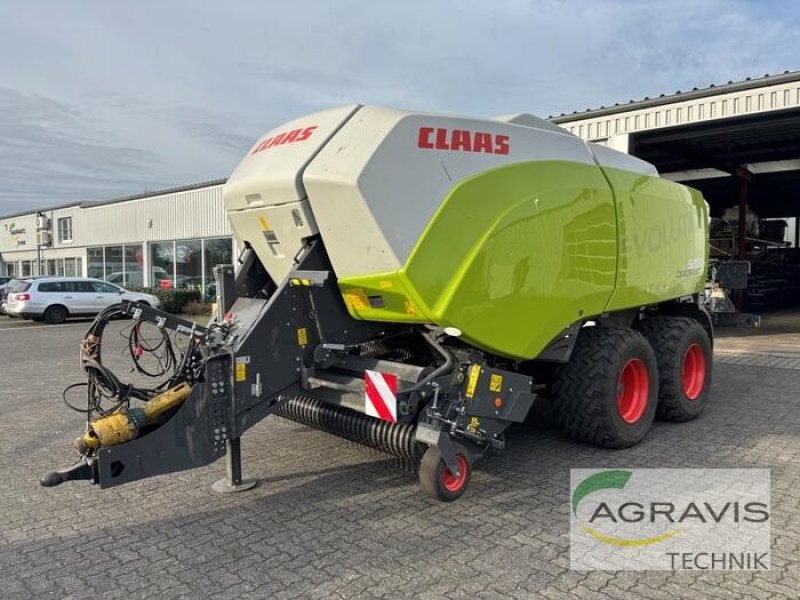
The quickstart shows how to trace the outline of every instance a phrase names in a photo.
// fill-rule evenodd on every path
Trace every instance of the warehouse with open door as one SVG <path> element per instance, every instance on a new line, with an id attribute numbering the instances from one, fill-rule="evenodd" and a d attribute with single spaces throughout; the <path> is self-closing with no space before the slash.
<path id="1" fill-rule="evenodd" d="M 712 217 L 710 251 L 713 275 L 718 278 L 713 305 L 721 317 L 737 316 L 726 324 L 780 324 L 800 332 L 800 70 L 670 94 L 552 117 L 552 121 L 581 138 L 633 154 L 655 165 L 663 177 L 700 189 L 709 203 Z"/>

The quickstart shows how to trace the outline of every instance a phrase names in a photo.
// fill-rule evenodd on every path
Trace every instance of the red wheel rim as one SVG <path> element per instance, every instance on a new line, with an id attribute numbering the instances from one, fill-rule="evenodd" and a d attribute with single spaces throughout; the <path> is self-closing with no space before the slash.
<path id="1" fill-rule="evenodd" d="M 704 387 L 706 379 L 706 359 L 702 348 L 698 343 L 693 343 L 688 348 L 683 358 L 681 375 L 683 392 L 688 399 L 694 401 L 699 397 Z"/>
<path id="2" fill-rule="evenodd" d="M 647 406 L 649 393 L 649 378 L 645 364 L 641 359 L 633 358 L 626 363 L 619 377 L 617 389 L 617 405 L 621 418 L 627 423 L 632 424 L 637 422 L 643 415 Z"/>
<path id="3" fill-rule="evenodd" d="M 442 474 L 442 484 L 445 489 L 450 492 L 457 492 L 462 488 L 467 478 L 467 472 L 468 466 L 465 458 L 459 454 L 456 457 L 460 474 L 457 478 L 445 465 Z"/>

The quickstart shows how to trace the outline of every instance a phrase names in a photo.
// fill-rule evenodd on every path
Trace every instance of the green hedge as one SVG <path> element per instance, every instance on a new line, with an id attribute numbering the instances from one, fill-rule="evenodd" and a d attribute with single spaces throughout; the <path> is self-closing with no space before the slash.
<path id="1" fill-rule="evenodd" d="M 127 288 L 133 291 L 147 293 L 156 296 L 160 302 L 160 309 L 169 313 L 178 314 L 182 313 L 188 303 L 201 301 L 201 292 L 198 290 L 193 290 L 170 288 Z"/>

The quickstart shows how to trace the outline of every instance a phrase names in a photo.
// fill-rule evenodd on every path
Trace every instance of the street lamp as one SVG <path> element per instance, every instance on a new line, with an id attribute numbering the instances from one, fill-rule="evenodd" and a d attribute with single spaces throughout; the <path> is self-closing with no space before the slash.
<path id="1" fill-rule="evenodd" d="M 42 236 L 41 232 L 46 228 L 44 227 L 46 216 L 42 211 L 38 211 L 36 215 L 37 219 L 37 231 L 36 235 L 37 249 L 37 264 L 36 275 L 41 276 L 42 274 Z"/>

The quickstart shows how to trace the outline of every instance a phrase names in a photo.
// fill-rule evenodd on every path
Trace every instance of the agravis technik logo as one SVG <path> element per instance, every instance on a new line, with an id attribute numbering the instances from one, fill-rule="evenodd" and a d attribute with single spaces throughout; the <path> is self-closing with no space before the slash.
<path id="1" fill-rule="evenodd" d="M 761 469 L 614 469 L 610 470 L 573 470 L 571 474 L 570 509 L 571 529 L 571 566 L 576 569 L 645 569 L 752 570 L 769 568 L 770 524 L 769 471 Z"/>
<path id="2" fill-rule="evenodd" d="M 602 543 L 619 546 L 643 546 L 657 543 L 665 540 L 679 533 L 681 529 L 674 529 L 659 535 L 640 538 L 627 539 L 601 533 L 592 526 L 595 521 L 605 518 L 615 519 L 614 514 L 608 505 L 604 502 L 599 504 L 597 508 L 589 519 L 589 524 L 581 524 L 581 528 L 588 534 Z M 583 498 L 596 491 L 607 489 L 624 489 L 633 472 L 624 470 L 614 470 L 601 472 L 590 476 L 580 483 L 572 494 L 572 511 L 577 517 L 577 508 Z M 633 503 L 622 505 L 623 509 L 629 507 L 634 509 L 632 517 L 643 518 L 643 507 L 637 506 Z M 621 513 L 619 518 L 625 518 Z"/>

